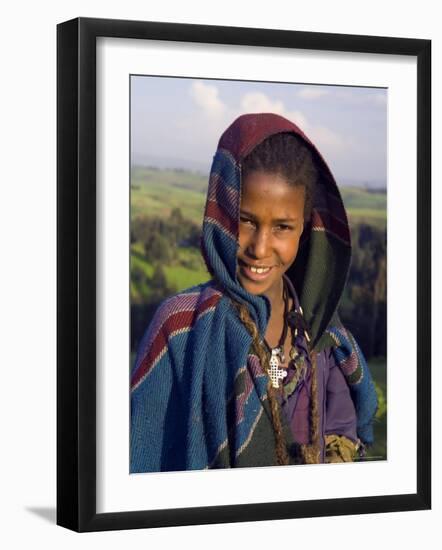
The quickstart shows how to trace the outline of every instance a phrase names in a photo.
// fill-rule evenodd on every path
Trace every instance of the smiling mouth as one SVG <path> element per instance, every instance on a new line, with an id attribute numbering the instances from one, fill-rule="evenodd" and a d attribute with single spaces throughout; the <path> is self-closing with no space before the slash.
<path id="1" fill-rule="evenodd" d="M 274 266 L 256 266 L 248 264 L 241 260 L 239 263 L 241 271 L 248 278 L 254 280 L 260 280 L 266 278 L 272 270 Z"/>
<path id="2" fill-rule="evenodd" d="M 249 266 L 245 266 L 253 272 L 258 274 L 267 273 L 269 270 L 270 272 L 271 267 L 261 267 Z"/>

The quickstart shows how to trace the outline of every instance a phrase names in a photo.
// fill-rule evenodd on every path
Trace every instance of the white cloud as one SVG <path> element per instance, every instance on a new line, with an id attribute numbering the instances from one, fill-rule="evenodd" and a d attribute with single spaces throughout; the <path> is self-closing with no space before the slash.
<path id="1" fill-rule="evenodd" d="M 281 115 L 284 110 L 284 106 L 282 102 L 277 100 L 272 100 L 262 92 L 251 92 L 244 95 L 241 100 L 241 107 L 244 112 L 252 113 L 265 112 L 273 112 Z"/>
<path id="2" fill-rule="evenodd" d="M 324 157 L 329 153 L 339 154 L 345 151 L 348 153 L 352 149 L 353 145 L 350 141 L 344 138 L 335 132 L 326 127 L 318 125 L 319 126 L 313 126 L 305 131 L 308 136 L 317 147 L 319 151 L 324 152 Z"/>
<path id="3" fill-rule="evenodd" d="M 243 94 L 235 106 L 228 105 L 220 100 L 218 87 L 212 84 L 206 84 L 199 81 L 192 83 L 191 94 L 195 102 L 201 111 L 198 116 L 182 120 L 182 128 L 194 135 L 199 135 L 198 140 L 201 144 L 201 150 L 205 150 L 209 145 L 213 148 L 223 131 L 239 116 L 246 113 L 277 113 L 298 125 L 312 141 L 326 158 L 339 156 L 353 149 L 354 145 L 349 139 L 342 136 L 331 129 L 314 123 L 301 111 L 288 108 L 283 101 L 274 99 L 262 92 L 251 92 Z"/>
<path id="4" fill-rule="evenodd" d="M 219 97 L 219 92 L 216 86 L 204 83 L 199 81 L 194 81 L 191 86 L 191 94 L 197 105 L 201 107 L 204 113 L 210 117 L 218 118 L 224 115 L 226 111 L 226 107 Z"/>
<path id="5" fill-rule="evenodd" d="M 329 94 L 328 90 L 321 87 L 306 87 L 302 89 L 297 93 L 297 96 L 303 99 L 311 100 L 315 100 L 323 97 L 324 96 Z"/>
<path id="6" fill-rule="evenodd" d="M 272 112 L 280 115 L 297 124 L 324 154 L 338 154 L 347 151 L 351 148 L 352 144 L 334 131 L 324 126 L 316 125 L 309 120 L 304 113 L 298 110 L 289 110 L 281 100 L 273 100 L 263 93 L 259 92 L 249 93 L 244 95 L 240 103 L 242 108 L 241 112 Z"/>

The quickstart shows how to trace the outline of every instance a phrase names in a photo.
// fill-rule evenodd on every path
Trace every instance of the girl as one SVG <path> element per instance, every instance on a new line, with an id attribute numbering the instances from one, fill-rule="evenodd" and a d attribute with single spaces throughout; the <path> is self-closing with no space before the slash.
<path id="1" fill-rule="evenodd" d="M 350 461 L 373 441 L 372 423 L 377 407 L 376 393 L 367 365 L 353 337 L 341 324 L 336 312 L 346 281 L 351 255 L 350 235 L 345 210 L 333 176 L 316 148 L 296 125 L 276 114 L 253 114 L 240 116 L 222 135 L 212 164 L 203 227 L 201 249 L 212 280 L 167 299 L 159 308 L 142 341 L 132 375 L 131 414 L 131 472 L 141 472 Z"/>

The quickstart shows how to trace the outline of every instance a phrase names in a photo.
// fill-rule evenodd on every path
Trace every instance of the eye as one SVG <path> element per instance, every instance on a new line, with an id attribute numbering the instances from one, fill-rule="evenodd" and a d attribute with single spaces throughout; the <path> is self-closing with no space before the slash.
<path id="1" fill-rule="evenodd" d="M 293 226 L 285 224 L 279 224 L 276 226 L 276 230 L 279 231 L 283 232 L 290 231 L 293 229 L 294 229 Z"/>
<path id="2" fill-rule="evenodd" d="M 251 219 L 240 216 L 240 223 L 242 223 L 242 224 L 250 227 L 254 227 L 255 225 L 254 221 L 251 220 Z"/>

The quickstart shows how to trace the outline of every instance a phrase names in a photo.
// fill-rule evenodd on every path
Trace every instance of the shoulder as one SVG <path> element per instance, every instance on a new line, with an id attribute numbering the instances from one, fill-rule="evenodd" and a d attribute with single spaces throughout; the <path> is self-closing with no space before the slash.
<path id="1" fill-rule="evenodd" d="M 174 338 L 178 336 L 184 337 L 192 328 L 199 319 L 215 309 L 223 294 L 216 286 L 213 281 L 195 286 L 180 292 L 168 298 L 161 303 L 155 313 L 146 331 L 138 349 L 137 356 L 132 374 L 132 389 L 136 389 L 152 369 L 169 350 L 169 345 Z"/>
<path id="2" fill-rule="evenodd" d="M 183 315 L 190 313 L 194 315 L 202 314 L 206 310 L 212 307 L 216 306 L 223 294 L 216 286 L 212 280 L 209 282 L 192 287 L 170 297 L 161 303 L 156 312 L 154 317 L 154 321 L 163 326 L 171 317 Z"/>
<path id="3" fill-rule="evenodd" d="M 368 369 L 365 358 L 356 340 L 350 331 L 342 325 L 338 326 L 330 327 L 326 330 L 335 343 L 333 350 L 334 358 L 337 364 L 341 369 L 350 386 L 358 385 L 367 374 Z"/>

